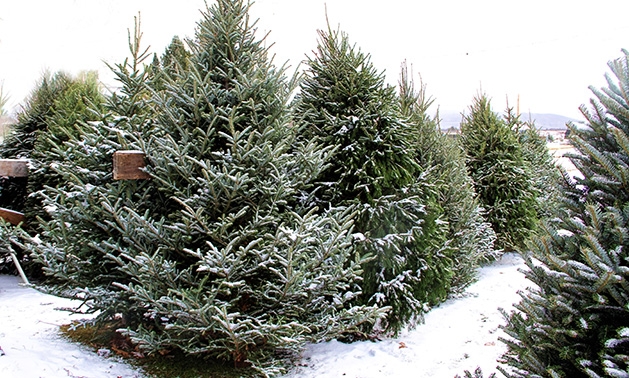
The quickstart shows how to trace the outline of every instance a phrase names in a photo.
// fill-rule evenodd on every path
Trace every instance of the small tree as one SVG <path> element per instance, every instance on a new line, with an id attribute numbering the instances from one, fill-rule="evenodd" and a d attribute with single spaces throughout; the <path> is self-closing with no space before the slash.
<path id="1" fill-rule="evenodd" d="M 373 255 L 373 260 L 364 265 L 364 290 L 359 303 L 392 307 L 383 325 L 390 331 L 397 332 L 403 327 L 420 319 L 427 305 L 437 303 L 447 296 L 452 274 L 451 250 L 445 242 L 446 226 L 441 220 L 442 211 L 436 199 L 436 190 L 428 175 L 416 162 L 411 128 L 401 117 L 394 88 L 384 84 L 384 75 L 376 70 L 370 61 L 370 57 L 351 45 L 347 35 L 337 31 L 319 31 L 319 45 L 315 56 L 308 59 L 308 68 L 295 103 L 295 110 L 301 130 L 299 138 L 304 141 L 313 140 L 334 150 L 327 168 L 321 171 L 316 180 L 317 185 L 307 198 L 323 207 L 355 206 L 359 212 L 355 230 L 362 236 L 356 245 L 356 253 Z"/>
<path id="2" fill-rule="evenodd" d="M 629 208 L 628 179 L 626 173 L 629 169 L 629 104 L 626 94 L 629 89 L 629 53 L 624 51 L 624 57 L 609 63 L 613 76 L 607 75 L 608 87 L 601 90 L 591 88 L 596 98 L 591 101 L 591 111 L 582 105 L 581 111 L 587 121 L 586 127 L 569 125 L 570 140 L 578 152 L 569 156 L 583 177 L 565 177 L 560 216 L 544 225 L 543 233 L 529 244 L 532 253 L 526 262 L 530 270 L 526 276 L 537 286 L 524 293 L 516 311 L 506 316 L 508 323 L 504 329 L 511 338 L 505 340 L 509 349 L 503 358 L 513 369 L 505 375 L 512 377 L 540 376 L 545 377 L 624 377 L 629 375 L 627 331 L 629 327 L 629 268 L 627 260 Z"/>
<path id="3" fill-rule="evenodd" d="M 537 224 L 537 215 L 535 211 L 535 192 L 532 186 L 530 167 L 524 156 L 522 147 L 514 130 L 491 109 L 490 102 L 485 95 L 479 95 L 470 108 L 470 114 L 465 116 L 461 126 L 461 143 L 466 152 L 466 162 L 480 200 L 487 212 L 487 218 L 497 235 L 496 248 L 511 250 L 523 243 Z"/>

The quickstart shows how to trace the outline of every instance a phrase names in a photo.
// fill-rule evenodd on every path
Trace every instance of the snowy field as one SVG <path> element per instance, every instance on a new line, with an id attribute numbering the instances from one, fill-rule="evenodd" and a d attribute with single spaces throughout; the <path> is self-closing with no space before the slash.
<path id="1" fill-rule="evenodd" d="M 523 290 L 529 284 L 519 270 L 525 267 L 520 257 L 514 254 L 507 254 L 499 261 L 480 270 L 478 282 L 469 287 L 464 296 L 446 302 L 428 313 L 424 323 L 414 330 L 405 332 L 395 339 L 386 339 L 379 342 L 361 342 L 350 344 L 331 342 L 308 346 L 296 368 L 286 377 L 349 377 L 353 378 L 384 377 L 452 377 L 480 366 L 486 374 L 495 371 L 496 361 L 507 348 L 497 339 L 504 334 L 498 326 L 505 323 L 497 308 L 512 309 L 512 304 L 520 301 L 516 291 Z M 58 327 L 76 318 L 54 308 L 70 305 L 69 301 L 20 286 L 18 277 L 0 276 L 0 374 L 1 378 L 55 378 L 59 377 L 110 378 L 143 377 L 142 373 L 116 359 L 102 357 L 89 348 L 72 343 L 59 336 Z"/>

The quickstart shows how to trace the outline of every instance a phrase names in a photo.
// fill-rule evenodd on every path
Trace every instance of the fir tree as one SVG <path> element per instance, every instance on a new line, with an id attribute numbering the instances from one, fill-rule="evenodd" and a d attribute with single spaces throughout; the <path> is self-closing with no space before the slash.
<path id="1" fill-rule="evenodd" d="M 415 160 L 411 127 L 404 122 L 399 112 L 395 88 L 384 84 L 384 75 L 378 72 L 370 61 L 370 57 L 353 46 L 343 32 L 327 30 L 319 33 L 319 45 L 315 56 L 308 59 L 308 68 L 295 102 L 295 112 L 303 129 L 298 137 L 302 140 L 311 140 L 334 149 L 329 166 L 318 175 L 317 184 L 309 199 L 323 207 L 354 206 L 360 211 L 355 229 L 365 237 L 356 245 L 357 251 L 373 255 L 373 260 L 364 266 L 364 292 L 360 302 L 392 307 L 387 320 L 383 323 L 387 330 L 395 332 L 421 318 L 427 304 L 437 303 L 447 296 L 452 273 L 450 249 L 445 242 L 446 225 L 440 219 L 442 211 L 437 202 L 435 187 Z"/>
<path id="2" fill-rule="evenodd" d="M 510 250 L 524 243 L 537 224 L 537 215 L 535 211 L 535 193 L 531 183 L 530 166 L 524 158 L 523 149 L 514 130 L 491 109 L 490 102 L 485 95 L 479 95 L 470 108 L 470 114 L 465 116 L 461 126 L 461 143 L 466 152 L 466 162 L 480 200 L 487 213 L 487 218 L 497 235 L 496 248 Z"/>
<path id="3" fill-rule="evenodd" d="M 629 293 L 627 251 L 629 208 L 627 172 L 629 168 L 629 102 L 625 94 L 629 88 L 629 53 L 624 50 L 624 57 L 609 63 L 613 75 L 607 75 L 608 87 L 600 90 L 592 88 L 595 98 L 591 100 L 591 111 L 585 105 L 580 108 L 588 124 L 584 126 L 569 125 L 570 139 L 577 152 L 570 157 L 582 176 L 573 178 L 565 176 L 560 216 L 545 224 L 544 232 L 530 243 L 531 255 L 527 260 L 528 269 L 527 276 L 536 286 L 524 293 L 516 311 L 506 316 L 508 323 L 506 327 L 508 351 L 503 358 L 512 368 L 506 375 L 513 377 L 537 376 L 546 377 L 629 377 L 627 330 L 629 326 Z"/>
<path id="4" fill-rule="evenodd" d="M 515 131 L 522 146 L 524 159 L 535 169 L 531 170 L 533 189 L 536 197 L 535 208 L 537 215 L 540 219 L 544 219 L 553 217 L 559 205 L 560 189 L 559 183 L 562 179 L 562 169 L 556 165 L 548 149 L 546 140 L 540 133 L 533 120 L 526 121 L 522 121 L 520 115 L 516 115 L 512 108 L 508 108 L 505 113 L 504 118 L 508 125 Z"/>
<path id="5" fill-rule="evenodd" d="M 414 80 L 409 75 L 407 66 L 403 63 L 399 84 L 399 98 L 402 114 L 408 117 L 408 122 L 414 129 L 414 144 L 417 162 L 426 169 L 430 177 L 428 181 L 436 183 L 439 204 L 444 210 L 444 218 L 448 223 L 449 229 L 447 238 L 453 251 L 453 264 L 452 291 L 461 291 L 475 280 L 477 269 L 482 262 L 488 262 L 499 255 L 494 249 L 495 234 L 491 226 L 485 219 L 470 177 L 465 166 L 465 155 L 457 141 L 441 132 L 438 117 L 429 117 L 428 110 L 435 100 L 426 95 L 426 86 L 420 82 L 420 87 L 416 89 Z"/>
<path id="6" fill-rule="evenodd" d="M 54 110 L 53 104 L 56 98 L 68 88 L 71 80 L 67 74 L 61 72 L 54 75 L 45 73 L 28 98 L 17 117 L 17 122 L 10 133 L 0 146 L 0 157 L 4 159 L 11 159 L 30 158 L 38 133 L 45 132 L 47 126 L 46 120 Z M 4 178 L 0 179 L 0 207 L 22 212 L 26 196 L 26 187 L 28 180 L 24 178 Z"/>
<path id="7" fill-rule="evenodd" d="M 15 131 L 0 148 L 0 153 L 6 158 L 12 157 L 29 158 L 30 173 L 28 178 L 4 178 L 0 196 L 4 206 L 24 213 L 27 219 L 20 227 L 34 235 L 38 232 L 39 218 L 47 216 L 38 193 L 46 187 L 56 187 L 59 183 L 59 178 L 49 166 L 55 162 L 53 149 L 71 136 L 80 132 L 76 128 L 79 123 L 95 119 L 91 108 L 101 106 L 103 99 L 95 73 L 85 73 L 75 78 L 61 72 L 54 75 L 46 74 L 29 99 L 19 116 Z M 28 274 L 33 278 L 39 277 L 38 267 L 33 265 L 31 259 L 18 248 L 14 250 Z M 3 240 L 14 239 L 20 231 L 12 228 L 2 228 Z M 12 250 L 14 248 L 7 244 L 7 249 Z"/>
<path id="8" fill-rule="evenodd" d="M 134 60 L 116 67 L 123 89 L 110 100 L 111 112 L 82 139 L 64 143 L 75 152 L 86 150 L 76 162 L 58 165 L 70 184 L 46 196 L 47 205 L 55 207 L 54 216 L 39 241 L 31 239 L 28 245 L 47 266 L 47 271 L 61 282 L 64 293 L 84 298 L 89 311 L 99 311 L 99 321 L 120 320 L 120 330 L 147 353 L 177 349 L 192 354 L 230 360 L 237 366 L 253 365 L 264 375 L 278 373 L 284 357 L 295 355 L 306 341 L 318 341 L 336 337 L 354 337 L 381 317 L 383 311 L 365 306 L 352 308 L 349 303 L 360 294 L 360 270 L 363 259 L 352 252 L 354 212 L 348 209 L 317 211 L 297 205 L 300 194 L 309 190 L 310 182 L 324 168 L 330 149 L 295 140 L 287 105 L 291 89 L 283 71 L 270 63 L 263 41 L 255 38 L 255 24 L 248 20 L 249 5 L 241 1 L 220 0 L 204 12 L 193 40 L 188 41 L 188 67 L 155 64 L 139 69 L 144 54 L 134 54 Z M 144 150 L 151 179 L 140 182 L 112 182 L 110 173 L 104 171 L 100 161 L 117 147 Z M 74 171 L 90 173 L 71 176 Z"/>

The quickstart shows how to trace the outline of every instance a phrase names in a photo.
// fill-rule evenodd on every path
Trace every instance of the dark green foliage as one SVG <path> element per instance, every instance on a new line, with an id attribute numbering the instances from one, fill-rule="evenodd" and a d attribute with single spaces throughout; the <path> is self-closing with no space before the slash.
<path id="1" fill-rule="evenodd" d="M 531 172 L 533 188 L 535 193 L 536 200 L 535 205 L 535 211 L 540 219 L 546 219 L 554 217 L 560 202 L 560 183 L 562 180 L 562 169 L 556 165 L 551 155 L 548 150 L 546 139 L 540 134 L 533 120 L 526 121 L 522 121 L 519 115 L 514 114 L 513 109 L 509 108 L 505 113 L 504 118 L 507 123 L 517 134 L 522 147 L 524 159 L 529 162 L 530 166 L 534 168 Z"/>
<path id="2" fill-rule="evenodd" d="M 46 74 L 31 95 L 18 118 L 14 132 L 0 148 L 0 153 L 5 158 L 28 158 L 30 171 L 29 178 L 3 178 L 0 184 L 0 206 L 23 212 L 26 216 L 26 223 L 20 226 L 33 235 L 38 232 L 39 218 L 47 216 L 39 192 L 46 187 L 56 187 L 59 183 L 59 176 L 55 174 L 51 167 L 58 159 L 54 154 L 55 148 L 67 140 L 88 122 L 96 117 L 91 108 L 98 108 L 103 100 L 97 77 L 94 73 L 87 73 L 75 78 L 63 73 L 52 75 Z M 14 250 L 24 268 L 33 279 L 41 275 L 38 268 L 21 249 L 7 245 L 7 249 Z M 12 234 L 22 232 L 13 228 L 3 228 L 0 232 L 5 241 L 13 238 Z"/>
<path id="3" fill-rule="evenodd" d="M 537 215 L 535 211 L 535 193 L 531 180 L 531 167 L 525 159 L 522 147 L 514 130 L 491 109 L 490 102 L 484 94 L 475 98 L 470 110 L 470 114 L 465 116 L 461 126 L 461 142 L 466 152 L 466 162 L 480 200 L 487 213 L 487 218 L 497 235 L 496 248 L 510 250 L 524 243 L 537 224 Z"/>
<path id="4" fill-rule="evenodd" d="M 204 12 L 194 39 L 188 42 L 189 57 L 176 70 L 169 64 L 142 65 L 148 55 L 139 49 L 139 31 L 130 43 L 133 59 L 113 68 L 122 84 L 121 92 L 109 98 L 106 114 L 80 137 L 64 143 L 66 157 L 57 166 L 57 172 L 68 182 L 67 186 L 44 193 L 46 204 L 54 209 L 39 240 L 32 238 L 25 244 L 42 261 L 64 295 L 85 298 L 88 311 L 99 311 L 98 321 L 122 320 L 121 331 L 148 353 L 171 350 L 230 361 L 238 366 L 252 365 L 263 375 L 278 373 L 285 358 L 294 356 L 305 342 L 337 338 L 365 338 L 363 332 L 382 316 L 382 310 L 366 306 L 350 306 L 350 301 L 360 294 L 360 272 L 365 259 L 354 254 L 352 228 L 356 214 L 350 208 L 316 210 L 300 205 L 300 196 L 310 190 L 312 179 L 322 171 L 331 149 L 295 140 L 287 106 L 291 88 L 282 70 L 271 65 L 263 41 L 255 38 L 255 25 L 248 21 L 248 5 L 241 1 L 221 0 Z M 111 155 L 115 149 L 137 149 L 145 151 L 151 180 L 113 182 L 110 174 Z"/>
<path id="5" fill-rule="evenodd" d="M 0 146 L 0 158 L 7 159 L 30 158 L 38 133 L 47 129 L 46 121 L 53 111 L 53 106 L 57 97 L 67 89 L 72 79 L 66 73 L 59 73 L 52 75 L 46 72 L 29 97 L 19 113 L 17 123 L 13 126 L 12 131 L 6 138 Z M 23 212 L 27 191 L 26 187 L 29 179 L 23 178 L 11 178 L 1 177 L 0 182 L 0 207 Z"/>
<path id="6" fill-rule="evenodd" d="M 191 54 L 186 48 L 183 42 L 176 35 L 159 60 L 155 55 L 152 65 L 152 72 L 154 76 L 151 86 L 158 90 L 166 90 L 166 83 L 181 75 L 190 69 L 190 62 Z"/>
<path id="7" fill-rule="evenodd" d="M 609 64 L 614 76 L 608 76 L 608 87 L 601 90 L 592 89 L 596 98 L 591 101 L 592 111 L 582 105 L 581 110 L 587 121 L 587 127 L 570 126 L 570 139 L 578 152 L 571 157 L 583 177 L 571 179 L 566 176 L 560 216 L 545 226 L 542 234 L 530 243 L 531 255 L 527 260 L 528 269 L 527 276 L 536 286 L 523 294 L 516 312 L 506 315 L 508 322 L 505 329 L 510 338 L 505 340 L 509 349 L 503 358 L 514 370 L 507 375 L 513 377 L 537 376 L 548 377 L 597 377 L 601 376 L 624 377 L 629 376 L 627 332 L 629 328 L 629 266 L 627 255 L 629 228 L 628 176 L 624 174 L 629 168 L 629 103 L 626 94 L 629 89 L 629 54 L 624 50 L 625 56 Z"/>
<path id="8" fill-rule="evenodd" d="M 464 153 L 457 141 L 441 132 L 438 119 L 428 116 L 428 110 L 434 100 L 426 96 L 425 85 L 421 84 L 416 90 L 413 78 L 409 78 L 407 66 L 403 64 L 399 85 L 399 98 L 402 114 L 408 117 L 408 122 L 413 129 L 413 138 L 417 161 L 427 172 L 429 182 L 434 182 L 437 192 L 437 201 L 444 211 L 444 220 L 448 222 L 449 228 L 447 238 L 453 251 L 453 260 L 452 291 L 460 291 L 474 281 L 477 269 L 481 263 L 493 260 L 499 255 L 494 249 L 495 234 L 489 223 L 485 220 L 471 179 L 467 172 Z"/>
<path id="9" fill-rule="evenodd" d="M 319 32 L 320 39 L 316 55 L 308 60 L 308 68 L 295 102 L 295 110 L 301 130 L 299 140 L 313 141 L 334 149 L 329 161 L 329 166 L 316 177 L 317 185 L 307 198 L 322 207 L 355 206 L 359 212 L 355 229 L 361 237 L 355 245 L 356 251 L 373 256 L 373 260 L 364 266 L 364 291 L 358 302 L 392 307 L 384 324 L 387 330 L 395 332 L 421 318 L 427 304 L 438 303 L 447 296 L 452 276 L 451 250 L 445 241 L 447 226 L 441 219 L 443 211 L 437 201 L 436 185 L 416 160 L 412 128 L 402 120 L 394 88 L 384 84 L 384 75 L 378 72 L 371 63 L 369 56 L 351 45 L 347 36 L 339 31 Z"/>

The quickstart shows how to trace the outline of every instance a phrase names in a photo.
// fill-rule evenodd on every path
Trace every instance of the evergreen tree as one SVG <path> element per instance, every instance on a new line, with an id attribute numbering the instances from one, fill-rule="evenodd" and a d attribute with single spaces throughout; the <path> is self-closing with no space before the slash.
<path id="1" fill-rule="evenodd" d="M 311 140 L 334 149 L 329 166 L 318 174 L 317 185 L 307 198 L 322 207 L 355 206 L 359 213 L 355 228 L 363 237 L 356 244 L 356 250 L 362 254 L 368 253 L 373 259 L 363 267 L 364 291 L 359 302 L 392 307 L 384 324 L 387 330 L 395 332 L 421 318 L 427 304 L 437 303 L 447 296 L 452 274 L 451 250 L 445 242 L 446 226 L 441 220 L 442 209 L 438 205 L 434 183 L 428 181 L 428 176 L 415 160 L 415 151 L 412 140 L 412 128 L 401 119 L 394 87 L 384 85 L 384 75 L 374 68 L 368 55 L 355 48 L 344 33 L 329 30 L 319 32 L 319 45 L 315 56 L 308 59 L 308 68 L 295 102 L 295 112 L 302 129 L 299 138 L 305 141 Z"/>
<path id="2" fill-rule="evenodd" d="M 350 307 L 350 301 L 360 294 L 360 269 L 364 259 L 352 253 L 354 211 L 339 208 L 320 212 L 298 205 L 300 194 L 309 190 L 311 180 L 324 168 L 330 149 L 296 141 L 286 105 L 291 91 L 283 71 L 270 64 L 264 42 L 255 38 L 255 24 L 248 20 L 249 5 L 240 0 L 220 0 L 203 13 L 193 40 L 188 41 L 189 56 L 177 70 L 163 63 L 141 66 L 143 54 L 134 54 L 133 60 L 115 68 L 123 89 L 109 101 L 111 111 L 82 138 L 63 144 L 81 157 L 58 165 L 60 173 L 69 180 L 68 187 L 49 192 L 45 202 L 55 210 L 39 240 L 29 240 L 28 247 L 47 265 L 47 272 L 57 279 L 64 294 L 84 298 L 89 311 L 99 311 L 98 321 L 119 321 L 120 330 L 147 353 L 177 349 L 187 353 L 231 360 L 237 366 L 252 365 L 265 375 L 279 372 L 284 357 L 293 356 L 306 342 L 338 337 L 353 337 L 381 317 L 383 311 L 367 306 Z M 151 180 L 114 182 L 100 163 L 117 148 L 144 150 Z"/>
<path id="3" fill-rule="evenodd" d="M 408 117 L 408 122 L 413 128 L 417 163 L 426 169 L 430 177 L 427 181 L 436 183 L 439 204 L 444 210 L 444 218 L 448 223 L 449 228 L 447 238 L 453 251 L 453 260 L 452 291 L 461 291 L 475 280 L 477 269 L 481 263 L 492 260 L 499 255 L 494 249 L 495 233 L 483 215 L 484 211 L 480 206 L 473 184 L 465 165 L 465 155 L 457 141 L 441 132 L 438 117 L 429 117 L 428 110 L 435 100 L 426 96 L 426 87 L 422 82 L 417 89 L 413 79 L 409 77 L 408 68 L 403 64 L 399 84 L 399 98 L 402 114 Z"/>
<path id="4" fill-rule="evenodd" d="M 167 89 L 164 86 L 166 82 L 190 69 L 190 60 L 191 54 L 186 48 L 183 41 L 179 37 L 175 36 L 172 40 L 170 44 L 162 55 L 160 60 L 155 55 L 152 65 L 152 72 L 154 75 L 151 86 L 156 89 L 161 90 Z M 167 80 L 165 77 L 171 78 Z"/>
<path id="5" fill-rule="evenodd" d="M 475 98 L 470 110 L 470 114 L 465 116 L 461 126 L 461 143 L 466 152 L 466 162 L 480 200 L 487 213 L 487 218 L 497 235 L 496 247 L 500 249 L 511 250 L 524 242 L 536 226 L 537 218 L 535 211 L 535 192 L 531 182 L 531 168 L 524 158 L 523 149 L 514 130 L 491 109 L 490 102 L 484 94 Z"/>
<path id="6" fill-rule="evenodd" d="M 553 158 L 549 152 L 546 140 L 540 133 L 533 120 L 525 121 L 521 120 L 520 115 L 516 115 L 512 108 L 508 108 L 505 113 L 504 118 L 508 125 L 515 131 L 522 146 L 524 159 L 535 169 L 531 169 L 533 189 L 536 197 L 535 210 L 540 219 L 544 219 L 553 217 L 559 205 L 560 189 L 560 183 L 562 179 L 562 169 L 556 165 Z"/>
<path id="7" fill-rule="evenodd" d="M 46 130 L 46 121 L 54 110 L 53 104 L 56 98 L 68 88 L 71 78 L 66 74 L 61 72 L 54 75 L 45 73 L 30 95 L 17 117 L 17 122 L 10 133 L 0 146 L 0 158 L 7 159 L 13 159 L 30 158 L 38 133 Z M 23 211 L 26 192 L 27 178 L 10 178 L 2 177 L 0 181 L 0 207 L 18 211 Z"/>
<path id="8" fill-rule="evenodd" d="M 15 131 L 0 148 L 0 153 L 5 158 L 29 158 L 30 173 L 28 178 L 3 178 L 0 197 L 3 207 L 24 212 L 27 221 L 20 226 L 33 235 L 38 232 L 38 218 L 47 216 L 38 193 L 46 187 L 56 187 L 59 183 L 59 178 L 49 166 L 56 161 L 50 151 L 57 145 L 68 139 L 70 135 L 78 133 L 77 123 L 93 120 L 95 116 L 90 107 L 99 107 L 103 100 L 97 77 L 94 73 L 85 73 L 75 78 L 61 72 L 54 75 L 46 74 L 27 101 L 23 111 L 19 113 Z M 7 243 L 6 250 L 14 250 L 28 274 L 33 278 L 40 276 L 37 266 L 32 266 L 29 256 L 23 254 L 20 248 L 15 249 Z M 16 230 L 10 227 L 1 230 L 3 240 L 14 239 Z"/>
<path id="9" fill-rule="evenodd" d="M 545 225 L 542 234 L 530 243 L 531 256 L 527 258 L 528 271 L 526 276 L 537 286 L 524 293 L 516 311 L 506 316 L 508 323 L 506 327 L 508 351 L 503 358 L 513 369 L 505 375 L 512 377 L 538 376 L 545 377 L 629 377 L 627 330 L 629 326 L 629 295 L 627 247 L 628 240 L 629 201 L 627 172 L 629 168 L 629 103 L 625 94 L 629 88 L 629 53 L 624 51 L 624 57 L 609 63 L 613 75 L 607 75 L 608 87 L 600 90 L 592 88 L 595 98 L 591 100 L 591 111 L 585 105 L 580 108 L 587 122 L 586 126 L 569 125 L 570 139 L 577 152 L 570 157 L 582 176 L 573 178 L 565 176 L 560 216 Z"/>

